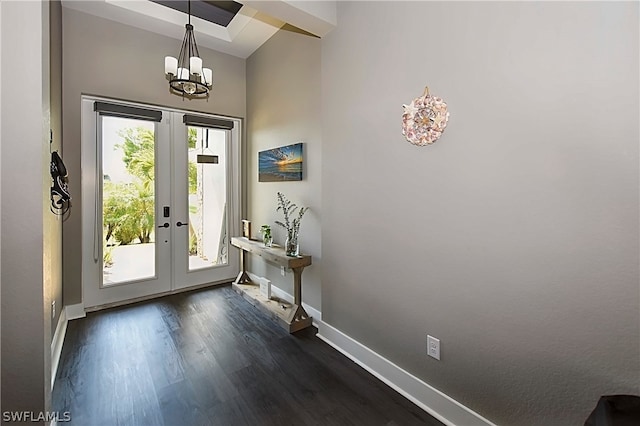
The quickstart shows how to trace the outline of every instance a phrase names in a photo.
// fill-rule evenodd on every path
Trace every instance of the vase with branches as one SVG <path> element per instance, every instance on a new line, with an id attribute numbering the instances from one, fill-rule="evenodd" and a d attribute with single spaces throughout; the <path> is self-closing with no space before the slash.
<path id="1" fill-rule="evenodd" d="M 310 208 L 304 207 L 299 208 L 296 204 L 289 201 L 283 193 L 279 192 L 277 193 L 278 203 L 277 211 L 283 210 L 284 222 L 280 221 L 275 221 L 276 224 L 284 228 L 287 233 L 287 238 L 285 244 L 285 255 L 294 257 L 299 255 L 299 250 L 298 237 L 301 220 L 306 211 Z"/>

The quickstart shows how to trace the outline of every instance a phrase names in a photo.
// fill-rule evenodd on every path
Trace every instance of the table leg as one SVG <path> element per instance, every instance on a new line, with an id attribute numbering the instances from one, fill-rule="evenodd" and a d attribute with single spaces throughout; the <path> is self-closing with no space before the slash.
<path id="1" fill-rule="evenodd" d="M 304 267 L 299 268 L 292 268 L 294 275 L 294 303 L 299 306 L 302 306 L 301 283 L 301 278 Z"/>
<path id="2" fill-rule="evenodd" d="M 290 328 L 290 332 L 296 331 L 300 329 L 308 327 L 311 323 L 311 319 L 302 306 L 302 288 L 301 284 L 302 280 L 301 278 L 304 267 L 299 267 L 297 268 L 292 268 L 294 275 L 294 302 L 296 309 L 296 311 L 293 316 L 293 320 Z"/>
<path id="3" fill-rule="evenodd" d="M 241 255 L 240 259 L 241 267 L 241 271 L 237 277 L 235 281 L 235 284 L 240 284 L 247 283 L 251 282 L 250 278 L 247 273 L 246 266 L 246 252 L 243 250 L 241 250 Z"/>

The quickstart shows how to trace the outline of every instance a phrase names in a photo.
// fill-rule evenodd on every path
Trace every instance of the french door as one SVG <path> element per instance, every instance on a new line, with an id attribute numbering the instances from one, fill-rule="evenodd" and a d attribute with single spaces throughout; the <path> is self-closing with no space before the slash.
<path id="1" fill-rule="evenodd" d="M 230 230 L 238 228 L 240 159 L 240 120 L 85 97 L 82 101 L 82 129 L 83 297 L 85 307 L 102 306 L 232 279 L 238 271 L 238 255 L 235 250 L 229 250 Z"/>

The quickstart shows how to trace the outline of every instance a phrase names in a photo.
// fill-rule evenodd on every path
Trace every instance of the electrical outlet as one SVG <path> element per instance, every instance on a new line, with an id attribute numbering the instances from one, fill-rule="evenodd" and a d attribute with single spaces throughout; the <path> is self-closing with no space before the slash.
<path id="1" fill-rule="evenodd" d="M 427 355 L 428 355 L 438 360 L 440 360 L 440 340 L 432 336 L 428 335 L 427 336 Z"/>
<path id="2" fill-rule="evenodd" d="M 56 314 L 56 304 L 55 300 L 51 302 L 52 307 L 51 311 L 51 315 L 52 319 L 54 319 Z"/>
<path id="3" fill-rule="evenodd" d="M 284 266 L 281 266 L 281 274 L 283 277 L 286 276 L 286 270 Z"/>

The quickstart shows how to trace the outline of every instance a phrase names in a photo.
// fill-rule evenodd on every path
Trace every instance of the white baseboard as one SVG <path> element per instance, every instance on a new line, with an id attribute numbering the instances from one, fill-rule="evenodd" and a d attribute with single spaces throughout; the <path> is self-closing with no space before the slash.
<path id="1" fill-rule="evenodd" d="M 86 316 L 83 304 L 67 305 L 61 312 L 51 344 L 51 389 L 53 390 L 54 385 L 63 345 L 67 327 L 68 321 L 75 319 L 82 318 Z"/>
<path id="2" fill-rule="evenodd" d="M 68 321 L 75 319 L 83 318 L 86 317 L 85 308 L 83 303 L 78 303 L 80 304 L 69 305 L 65 306 L 66 316 Z"/>
<path id="3" fill-rule="evenodd" d="M 312 318 L 312 322 L 317 328 L 322 319 L 322 315 L 320 311 L 303 302 L 302 305 L 305 310 Z M 271 291 L 272 295 L 285 300 L 290 303 L 293 303 L 294 299 L 293 295 L 271 284 Z M 259 283 L 263 278 L 251 272 L 247 272 L 251 280 L 256 283 Z"/>
<path id="4" fill-rule="evenodd" d="M 403 369 L 327 323 L 320 321 L 317 336 L 408 399 L 431 415 L 447 425 L 482 426 L 494 426 L 496 425 Z"/>
<path id="5" fill-rule="evenodd" d="M 68 322 L 66 315 L 66 309 L 62 309 L 58 321 L 54 335 L 51 344 L 51 389 L 53 390 L 58 367 Z"/>

